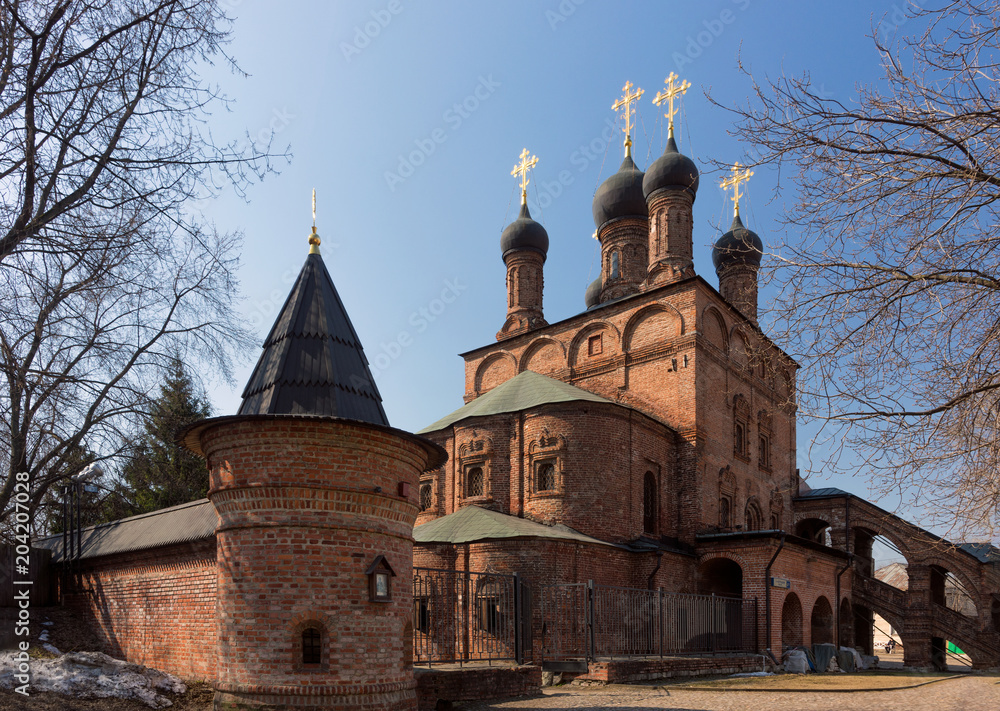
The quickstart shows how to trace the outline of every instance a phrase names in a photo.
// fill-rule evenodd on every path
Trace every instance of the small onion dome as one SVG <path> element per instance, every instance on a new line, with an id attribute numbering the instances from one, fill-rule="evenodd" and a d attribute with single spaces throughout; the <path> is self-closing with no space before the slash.
<path id="1" fill-rule="evenodd" d="M 713 249 L 713 260 L 717 273 L 726 267 L 735 264 L 742 264 L 752 266 L 756 268 L 760 266 L 762 256 L 763 244 L 758 235 L 744 226 L 738 214 L 734 218 L 731 228 L 718 239 Z"/>
<path id="2" fill-rule="evenodd" d="M 598 276 L 587 288 L 585 294 L 585 305 L 587 309 L 589 309 L 599 305 L 602 288 L 602 277 Z"/>
<path id="3" fill-rule="evenodd" d="M 608 221 L 618 218 L 635 216 L 648 217 L 648 209 L 643 192 L 643 173 L 635 165 L 631 157 L 626 155 L 618 172 L 612 175 L 601 184 L 595 194 L 592 206 L 595 226 L 599 228 Z"/>
<path id="4" fill-rule="evenodd" d="M 662 188 L 682 188 L 690 191 L 694 197 L 698 189 L 699 179 L 699 173 L 694 161 L 679 152 L 675 140 L 669 137 L 664 154 L 650 165 L 645 174 L 642 185 L 643 193 L 646 198 Z"/>
<path id="5" fill-rule="evenodd" d="M 504 229 L 501 236 L 501 248 L 502 256 L 505 260 L 509 252 L 519 250 L 532 250 L 540 253 L 545 258 L 549 245 L 548 235 L 544 227 L 531 218 L 526 204 L 522 204 L 518 218 Z"/>

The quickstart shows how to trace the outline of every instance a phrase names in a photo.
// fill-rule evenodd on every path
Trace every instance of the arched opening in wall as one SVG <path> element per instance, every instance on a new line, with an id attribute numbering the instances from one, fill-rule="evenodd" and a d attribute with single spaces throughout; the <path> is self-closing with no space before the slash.
<path id="1" fill-rule="evenodd" d="M 793 592 L 788 592 L 782 606 L 781 629 L 781 639 L 783 648 L 803 645 L 802 612 L 801 604 L 797 595 Z"/>
<path id="2" fill-rule="evenodd" d="M 856 528 L 853 532 L 853 542 L 852 551 L 855 555 L 855 571 L 866 577 L 873 577 L 886 584 L 901 590 L 908 590 L 908 570 L 905 555 L 896 543 L 885 536 L 864 528 Z"/>
<path id="3" fill-rule="evenodd" d="M 833 633 L 833 613 L 831 605 L 826 597 L 820 596 L 814 604 L 811 615 L 811 642 L 814 644 L 829 644 L 834 642 Z"/>
<path id="4" fill-rule="evenodd" d="M 644 476 L 643 491 L 643 532 L 655 534 L 657 530 L 658 489 L 655 476 L 651 471 L 647 471 Z"/>
<path id="5" fill-rule="evenodd" d="M 431 507 L 432 501 L 432 488 L 430 483 L 424 483 L 420 485 L 419 492 L 419 512 L 428 511 Z"/>
<path id="6" fill-rule="evenodd" d="M 978 618 L 977 608 L 972 594 L 955 574 L 940 566 L 932 565 L 930 569 L 930 586 L 931 602 L 943 606 L 972 618 Z"/>
<path id="7" fill-rule="evenodd" d="M 724 558 L 716 558 L 700 564 L 698 571 L 698 593 L 707 594 L 736 598 L 742 598 L 742 590 L 743 572 L 741 566 L 734 561 Z"/>
<path id="8" fill-rule="evenodd" d="M 874 614 L 869 608 L 861 605 L 853 604 L 854 646 L 860 649 L 863 654 L 870 655 L 874 654 L 873 636 Z"/>
<path id="9" fill-rule="evenodd" d="M 620 253 L 615 249 L 611 254 L 610 261 L 610 279 L 614 280 L 620 278 Z"/>
<path id="10" fill-rule="evenodd" d="M 832 545 L 831 527 L 827 521 L 816 518 L 809 518 L 801 521 L 796 524 L 795 531 L 795 535 L 820 544 L 828 546 Z"/>

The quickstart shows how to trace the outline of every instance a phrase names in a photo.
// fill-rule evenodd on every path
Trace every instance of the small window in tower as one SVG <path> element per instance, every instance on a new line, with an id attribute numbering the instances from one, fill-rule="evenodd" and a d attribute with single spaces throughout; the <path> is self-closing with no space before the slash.
<path id="1" fill-rule="evenodd" d="M 542 492 L 553 491 L 556 489 L 556 468 L 554 463 L 550 461 L 546 461 L 538 464 L 536 475 L 536 491 Z"/>
<path id="2" fill-rule="evenodd" d="M 421 512 L 430 509 L 432 502 L 432 489 L 431 484 L 425 483 L 420 486 L 419 495 L 419 509 Z"/>
<path id="3" fill-rule="evenodd" d="M 588 341 L 588 352 L 589 356 L 594 356 L 602 354 L 603 350 L 603 334 L 596 334 L 598 335 L 591 336 Z"/>
<path id="4" fill-rule="evenodd" d="M 614 251 L 611 253 L 610 264 L 610 279 L 618 279 L 620 275 L 620 259 L 618 251 Z"/>
<path id="5" fill-rule="evenodd" d="M 302 631 L 302 663 L 308 665 L 322 663 L 322 635 L 319 629 L 311 627 Z"/>
<path id="6" fill-rule="evenodd" d="M 484 495 L 485 484 L 484 477 L 484 473 L 481 467 L 476 466 L 468 469 L 466 477 L 466 497 L 480 497 Z"/>

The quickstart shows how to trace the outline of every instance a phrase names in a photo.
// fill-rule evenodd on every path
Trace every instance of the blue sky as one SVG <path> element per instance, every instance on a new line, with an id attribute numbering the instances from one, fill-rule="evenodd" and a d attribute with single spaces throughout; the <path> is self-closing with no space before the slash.
<path id="1" fill-rule="evenodd" d="M 518 193 L 510 172 L 524 146 L 539 158 L 529 190 L 533 216 L 547 227 L 551 245 L 545 269 L 545 316 L 551 323 L 582 311 L 584 290 L 599 270 L 590 203 L 595 189 L 622 162 L 621 132 L 611 108 L 627 79 L 646 91 L 639 104 L 634 154 L 642 170 L 662 152 L 665 135 L 662 113 L 650 101 L 672 70 L 693 84 L 683 99 L 678 129 L 680 146 L 702 169 L 702 183 L 694 209 L 695 270 L 715 285 L 709 246 L 731 221 L 731 209 L 708 160 L 738 161 L 749 148 L 729 136 L 733 116 L 709 103 L 705 91 L 725 105 L 747 101 L 750 81 L 736 70 L 738 55 L 757 77 L 809 73 L 826 94 L 850 102 L 857 84 L 877 81 L 881 72 L 870 36 L 873 26 L 898 21 L 903 0 L 829 3 L 738 0 L 687 2 L 564 0 L 481 2 L 390 0 L 355 2 L 221 0 L 235 20 L 231 51 L 248 78 L 219 66 L 206 73 L 234 102 L 229 112 L 216 112 L 211 127 L 217 139 L 272 136 L 275 148 L 291 147 L 292 162 L 251 189 L 246 202 L 228 192 L 201 207 L 220 229 L 245 232 L 241 272 L 244 315 L 263 339 L 307 253 L 311 189 L 317 189 L 322 253 L 373 364 L 391 424 L 415 431 L 463 404 L 464 372 L 459 353 L 493 341 L 505 317 L 504 269 L 498 246 L 501 229 L 516 216 Z M 748 187 L 743 219 L 766 243 L 778 241 L 776 216 L 791 194 L 775 197 L 776 173 L 760 167 Z M 235 375 L 237 387 L 209 383 L 215 414 L 234 413 L 257 353 Z M 838 481 L 814 476 L 812 486 L 835 485 L 866 495 L 863 480 Z M 800 425 L 800 465 L 808 434 Z"/>

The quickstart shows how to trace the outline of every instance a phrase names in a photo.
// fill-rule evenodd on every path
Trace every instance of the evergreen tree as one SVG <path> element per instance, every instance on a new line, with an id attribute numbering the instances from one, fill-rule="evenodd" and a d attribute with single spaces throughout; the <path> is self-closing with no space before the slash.
<path id="1" fill-rule="evenodd" d="M 174 363 L 161 388 L 160 396 L 152 404 L 145 420 L 144 432 L 122 470 L 119 484 L 116 488 L 118 496 L 112 495 L 105 500 L 105 520 L 112 520 L 126 516 L 141 514 L 203 498 L 208 494 L 208 472 L 204 460 L 175 443 L 175 435 L 179 428 L 210 416 L 210 405 L 195 393 L 193 381 L 178 358 Z"/>

